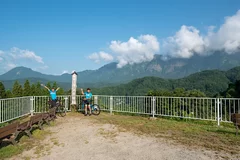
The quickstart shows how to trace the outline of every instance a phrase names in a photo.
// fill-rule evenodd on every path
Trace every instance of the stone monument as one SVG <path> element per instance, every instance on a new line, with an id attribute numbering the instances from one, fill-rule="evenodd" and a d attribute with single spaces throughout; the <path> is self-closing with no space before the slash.
<path id="1" fill-rule="evenodd" d="M 71 105 L 76 105 L 76 97 L 77 83 L 77 75 L 78 75 L 74 70 L 72 73 L 72 83 L 71 98 Z"/>

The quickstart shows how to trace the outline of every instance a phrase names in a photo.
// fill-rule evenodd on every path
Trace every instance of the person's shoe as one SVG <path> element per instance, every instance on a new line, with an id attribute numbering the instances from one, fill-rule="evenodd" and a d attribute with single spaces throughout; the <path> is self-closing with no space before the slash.
<path id="1" fill-rule="evenodd" d="M 87 116 L 87 114 L 84 114 L 84 116 Z"/>
<path id="2" fill-rule="evenodd" d="M 88 115 L 91 116 L 91 114 Z"/>

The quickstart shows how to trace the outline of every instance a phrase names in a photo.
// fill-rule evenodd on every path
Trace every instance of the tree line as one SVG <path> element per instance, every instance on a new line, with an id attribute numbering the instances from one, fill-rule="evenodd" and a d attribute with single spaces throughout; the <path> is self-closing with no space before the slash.
<path id="1" fill-rule="evenodd" d="M 35 84 L 30 84 L 29 80 L 26 80 L 23 86 L 17 81 L 15 81 L 13 85 L 12 90 L 6 90 L 2 82 L 0 80 L 0 98 L 11 98 L 15 97 L 32 96 L 40 96 L 49 95 L 49 93 L 47 89 L 43 88 L 39 82 Z M 59 85 L 55 82 L 51 83 L 52 82 L 48 82 L 46 85 L 49 89 L 54 88 L 56 89 L 58 86 Z M 57 93 L 59 95 L 63 95 L 67 93 L 61 88 L 60 88 Z"/>
<path id="2" fill-rule="evenodd" d="M 129 83 L 126 87 L 126 88 L 122 85 L 115 87 L 93 88 L 92 90 L 93 94 L 104 95 L 117 95 L 115 94 L 123 95 L 127 95 L 131 96 L 133 91 L 135 92 L 133 93 L 139 93 L 139 95 L 154 96 L 179 97 L 208 97 L 208 95 L 201 91 L 196 89 L 187 89 L 182 87 L 178 88 L 174 88 L 170 89 L 171 87 L 167 89 L 147 89 L 149 85 L 144 86 L 144 85 L 139 88 L 133 85 L 136 83 Z M 17 81 L 13 84 L 12 90 L 5 90 L 5 88 L 2 82 L 0 80 L 0 98 L 10 98 L 14 97 L 31 96 L 47 96 L 50 94 L 49 93 L 46 89 L 41 86 L 40 82 L 34 84 L 30 84 L 29 80 L 26 80 L 23 86 Z M 230 83 L 225 91 L 217 93 L 213 97 L 239 98 L 240 98 L 240 80 L 238 80 L 234 82 L 236 83 Z M 66 91 L 62 88 L 60 88 L 57 93 L 59 95 L 67 95 L 71 94 L 71 89 L 67 91 Z M 55 82 L 51 83 L 52 82 L 49 82 L 45 85 L 49 88 L 57 88 L 59 85 Z M 81 94 L 79 89 L 78 91 L 77 89 L 77 94 Z"/>

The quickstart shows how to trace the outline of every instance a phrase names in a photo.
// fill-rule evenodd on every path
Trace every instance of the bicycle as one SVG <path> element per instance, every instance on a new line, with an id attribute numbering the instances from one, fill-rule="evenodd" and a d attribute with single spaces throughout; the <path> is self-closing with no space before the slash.
<path id="1" fill-rule="evenodd" d="M 101 111 L 101 110 L 98 104 L 92 104 L 91 101 L 93 100 L 90 100 L 90 101 L 89 105 L 90 103 L 91 113 L 94 115 L 99 115 Z M 85 104 L 83 99 L 79 105 L 78 103 L 78 111 L 82 111 L 83 115 L 84 114 Z"/>
<path id="2" fill-rule="evenodd" d="M 56 109 L 56 113 L 59 114 L 57 115 L 62 117 L 66 116 L 66 114 L 67 110 L 66 110 L 65 106 L 63 106 L 61 102 L 59 101 L 61 100 L 57 100 L 56 105 L 54 107 L 58 108 Z M 48 101 L 49 107 L 51 107 L 51 100 Z"/>

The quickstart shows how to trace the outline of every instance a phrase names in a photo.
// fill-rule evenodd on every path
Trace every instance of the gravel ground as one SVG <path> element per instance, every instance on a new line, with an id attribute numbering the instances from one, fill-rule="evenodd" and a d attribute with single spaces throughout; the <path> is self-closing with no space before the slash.
<path id="1" fill-rule="evenodd" d="M 27 151 L 24 151 L 21 155 L 11 158 L 13 160 L 26 159 L 55 160 L 59 159 L 64 160 L 124 160 L 182 160 L 198 160 L 221 159 L 222 155 L 217 155 L 215 152 L 202 149 L 197 150 L 188 148 L 184 146 L 167 141 L 168 140 L 144 136 L 136 135 L 127 131 L 122 130 L 113 125 L 107 124 L 95 124 L 91 117 L 85 117 L 80 115 L 78 116 L 69 116 L 57 119 L 55 125 L 46 129 L 53 133 L 46 136 L 45 140 L 41 141 L 39 145 Z"/>

